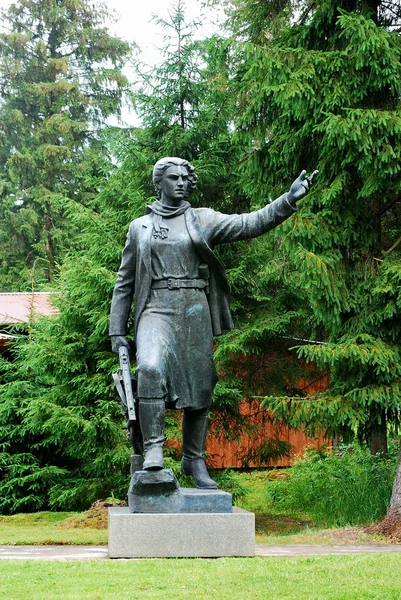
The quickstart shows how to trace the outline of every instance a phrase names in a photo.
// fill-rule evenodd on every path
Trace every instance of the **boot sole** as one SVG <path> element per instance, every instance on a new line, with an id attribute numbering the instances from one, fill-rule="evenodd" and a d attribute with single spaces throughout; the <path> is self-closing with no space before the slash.
<path id="1" fill-rule="evenodd" d="M 164 464 L 160 465 L 160 463 L 152 463 L 146 465 L 146 467 L 144 462 L 143 469 L 144 470 L 154 470 L 152 471 L 160 470 L 164 469 Z"/>
<path id="2" fill-rule="evenodd" d="M 196 489 L 201 489 L 216 490 L 218 489 L 217 485 L 213 486 L 200 486 L 195 484 Z"/>

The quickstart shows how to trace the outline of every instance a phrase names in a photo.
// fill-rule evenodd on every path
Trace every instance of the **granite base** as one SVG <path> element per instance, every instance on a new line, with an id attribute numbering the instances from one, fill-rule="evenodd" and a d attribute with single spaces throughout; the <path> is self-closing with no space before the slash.
<path id="1" fill-rule="evenodd" d="M 110 558 L 180 557 L 200 557 L 255 556 L 255 518 L 253 513 L 234 507 L 232 513 L 177 513 L 171 514 L 159 513 L 137 514 L 130 513 L 128 507 L 111 507 L 109 511 L 109 534 L 108 549 Z"/>

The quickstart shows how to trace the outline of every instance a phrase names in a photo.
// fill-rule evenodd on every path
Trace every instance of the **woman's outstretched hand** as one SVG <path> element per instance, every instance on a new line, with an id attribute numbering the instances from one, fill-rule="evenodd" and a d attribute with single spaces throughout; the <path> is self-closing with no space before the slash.
<path id="1" fill-rule="evenodd" d="M 313 171 L 311 175 L 306 175 L 306 170 L 303 170 L 299 176 L 292 184 L 288 193 L 288 199 L 290 203 L 295 203 L 306 195 L 310 188 L 312 184 L 313 179 L 318 172 L 317 170 Z"/>

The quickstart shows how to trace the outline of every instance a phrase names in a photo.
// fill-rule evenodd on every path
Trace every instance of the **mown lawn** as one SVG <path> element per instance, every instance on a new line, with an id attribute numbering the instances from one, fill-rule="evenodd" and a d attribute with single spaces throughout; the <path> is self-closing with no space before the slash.
<path id="1" fill-rule="evenodd" d="M 0 545 L 46 545 L 53 544 L 92 545 L 107 545 L 107 513 L 96 519 L 90 511 L 82 513 L 61 512 L 57 513 L 47 512 L 28 514 L 21 514 L 0 517 Z M 299 520 L 295 517 L 272 514 L 268 515 L 256 515 L 256 543 L 263 544 L 325 544 L 329 545 L 348 544 L 384 544 L 390 542 L 385 537 L 366 534 L 362 527 L 356 527 L 325 529 L 314 528 L 309 522 Z"/>
<path id="2" fill-rule="evenodd" d="M 390 543 L 386 538 L 366 534 L 363 527 L 328 528 L 316 527 L 310 515 L 304 512 L 294 511 L 283 513 L 281 508 L 275 504 L 269 492 L 270 477 L 285 477 L 285 473 L 279 471 L 235 474 L 239 484 L 246 492 L 243 498 L 237 501 L 237 505 L 254 513 L 256 517 L 256 544 L 371 544 Z M 0 516 L 0 544 L 30 545 L 53 544 L 107 545 L 107 510 L 98 502 L 91 510 L 82 513 L 64 512 L 45 512 L 30 514 L 19 514 L 11 516 Z"/>
<path id="3" fill-rule="evenodd" d="M 100 545 L 107 545 L 107 523 L 105 519 L 94 520 L 89 513 L 51 512 L 41 512 L 30 514 L 21 514 L 0 517 L 0 545 L 42 545 L 55 544 Z"/>
<path id="4" fill-rule="evenodd" d="M 302 600 L 399 600 L 401 596 L 401 555 L 380 554 L 376 555 L 283 558 L 178 559 L 106 560 L 73 562 L 51 561 L 0 561 L 0 597 L 9 600 L 120 600 L 126 598 L 133 600 L 148 600 L 207 599 L 211 598 L 235 600 Z"/>

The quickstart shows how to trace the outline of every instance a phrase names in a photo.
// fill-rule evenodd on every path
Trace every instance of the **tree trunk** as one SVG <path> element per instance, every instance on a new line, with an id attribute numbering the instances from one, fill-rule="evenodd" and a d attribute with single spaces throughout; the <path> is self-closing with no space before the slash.
<path id="1" fill-rule="evenodd" d="M 392 515 L 396 516 L 401 522 L 401 447 L 399 456 L 398 465 L 394 482 L 393 487 L 391 500 L 390 505 L 387 516 Z"/>
<path id="2" fill-rule="evenodd" d="M 376 454 L 381 451 L 386 455 L 388 450 L 387 443 L 387 424 L 386 413 L 383 409 L 374 415 L 372 419 L 372 423 L 370 429 L 369 444 L 370 454 Z"/>
<path id="3" fill-rule="evenodd" d="M 400 451 L 398 464 L 394 482 L 390 504 L 386 515 L 382 521 L 376 525 L 370 527 L 365 530 L 371 533 L 377 533 L 385 535 L 395 541 L 401 542 L 401 448 Z"/>
<path id="4" fill-rule="evenodd" d="M 377 23 L 378 17 L 378 8 L 382 1 L 378 0 L 362 0 L 362 13 L 366 16 L 372 19 Z"/>
<path id="5" fill-rule="evenodd" d="M 387 421 L 386 414 L 384 409 L 379 409 L 375 406 L 371 406 L 369 423 L 366 434 L 367 440 L 371 454 L 374 455 L 380 452 L 384 453 L 388 453 L 387 436 Z"/>

